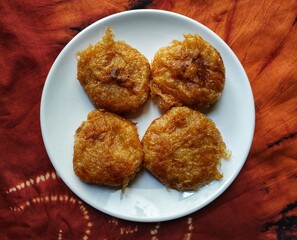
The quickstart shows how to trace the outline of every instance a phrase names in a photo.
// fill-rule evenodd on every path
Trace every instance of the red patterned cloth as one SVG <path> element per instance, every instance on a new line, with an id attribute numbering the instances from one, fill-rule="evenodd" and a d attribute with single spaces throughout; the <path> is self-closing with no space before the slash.
<path id="1" fill-rule="evenodd" d="M 244 60 L 252 80 L 258 77 L 257 72 L 265 62 L 261 56 L 251 54 L 251 49 L 239 51 L 242 47 L 250 44 L 251 28 L 260 39 L 268 32 L 268 28 L 255 28 L 250 26 L 261 26 L 260 9 L 264 8 L 265 20 L 278 16 L 288 27 L 281 25 L 284 29 L 297 29 L 292 24 L 294 16 L 291 11 L 294 1 L 287 1 L 288 6 L 271 2 L 265 4 L 260 0 L 256 6 L 246 1 L 166 1 L 146 1 L 136 0 L 98 1 L 94 0 L 78 1 L 64 1 L 56 0 L 28 1 L 24 0 L 10 1 L 1 0 L 0 6 L 0 150 L 0 239 L 171 239 L 274 239 L 278 236 L 287 236 L 289 212 L 297 206 L 293 204 L 282 210 L 281 206 L 295 198 L 296 194 L 292 193 L 286 198 L 281 195 L 278 203 L 269 201 L 279 196 L 274 190 L 273 186 L 293 186 L 294 179 L 268 185 L 253 173 L 262 173 L 262 168 L 257 168 L 257 164 L 262 164 L 264 169 L 268 169 L 261 159 L 268 157 L 273 159 L 278 156 L 261 149 L 265 144 L 259 140 L 242 172 L 228 190 L 211 204 L 197 212 L 185 217 L 171 221 L 159 223 L 139 223 L 122 220 L 109 216 L 89 206 L 78 198 L 61 180 L 54 169 L 46 153 L 41 135 L 39 115 L 41 94 L 48 71 L 60 51 L 79 31 L 95 21 L 111 14 L 135 8 L 157 8 L 179 12 L 206 23 L 222 36 L 237 52 L 241 60 Z M 271 39 L 284 39 L 278 19 Z M 265 47 L 267 56 L 276 56 L 283 48 L 278 48 L 275 52 L 267 46 L 260 46 Z M 237 29 L 230 29 L 234 26 L 232 19 L 242 15 L 245 22 L 237 22 Z M 270 148 L 289 139 L 293 139 L 293 135 L 273 144 Z M 289 161 L 287 171 L 294 168 L 293 161 Z M 249 14 L 253 8 L 258 9 L 258 14 Z M 290 160 L 294 154 L 292 150 L 286 157 Z M 288 43 L 292 37 L 289 33 L 286 37 Z M 255 61 L 249 60 L 251 56 L 256 56 Z M 275 163 L 275 169 L 282 169 Z M 297 226 L 292 223 L 292 229 Z M 258 104 L 257 109 L 262 107 Z M 256 80 L 254 85 L 258 86 Z"/>

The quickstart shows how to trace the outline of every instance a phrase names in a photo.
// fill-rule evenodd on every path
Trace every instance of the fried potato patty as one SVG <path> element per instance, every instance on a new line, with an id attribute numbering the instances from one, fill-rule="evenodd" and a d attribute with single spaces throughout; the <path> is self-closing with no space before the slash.
<path id="1" fill-rule="evenodd" d="M 143 153 L 142 146 L 140 142 L 135 124 L 115 114 L 101 110 L 93 110 L 88 115 L 87 120 L 82 123 L 80 127 L 76 130 L 74 148 L 73 165 L 75 174 L 82 180 L 88 183 L 92 183 L 111 186 L 120 186 L 124 189 L 128 184 L 129 182 L 141 168 L 143 159 Z"/>
<path id="2" fill-rule="evenodd" d="M 86 49 L 77 53 L 77 77 L 90 99 L 97 108 L 102 108 L 114 113 L 123 113 L 134 112 L 146 101 L 149 94 L 149 82 L 151 73 L 150 69 L 150 65 L 146 58 L 138 51 L 123 41 L 114 41 L 114 37 L 112 29 L 108 27 L 102 39 L 95 45 L 91 45 Z"/>
<path id="3" fill-rule="evenodd" d="M 177 189 L 181 191 L 190 190 L 195 190 L 213 180 L 218 180 L 222 178 L 222 174 L 216 169 L 220 162 L 221 158 L 229 159 L 229 153 L 226 149 L 226 146 L 219 131 L 216 127 L 213 121 L 208 118 L 203 114 L 187 107 L 174 107 L 159 118 L 153 121 L 147 130 L 142 140 L 144 155 L 144 166 L 157 178 L 168 187 Z"/>
<path id="4" fill-rule="evenodd" d="M 206 108 L 218 100 L 224 87 L 225 79 L 225 68 L 221 57 L 218 51 L 212 46 L 198 35 L 186 34 L 183 41 L 174 40 L 171 44 L 158 50 L 154 57 L 152 64 L 152 81 L 150 82 L 151 96 L 162 109 L 167 110 L 174 106 L 187 106 L 193 108 Z"/>

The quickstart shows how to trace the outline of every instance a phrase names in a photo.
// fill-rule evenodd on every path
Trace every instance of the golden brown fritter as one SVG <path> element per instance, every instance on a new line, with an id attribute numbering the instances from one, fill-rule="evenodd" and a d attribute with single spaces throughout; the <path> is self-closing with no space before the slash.
<path id="1" fill-rule="evenodd" d="M 155 55 L 152 64 L 152 81 L 150 82 L 151 94 L 152 97 L 161 108 L 167 110 L 174 106 L 187 106 L 193 108 L 206 108 L 218 100 L 224 87 L 225 79 L 225 68 L 221 57 L 218 51 L 198 35 L 186 34 L 183 41 L 174 40 L 171 45 L 161 48 Z"/>
<path id="2" fill-rule="evenodd" d="M 102 39 L 95 45 L 91 45 L 86 49 L 77 53 L 78 58 L 77 67 L 77 77 L 90 99 L 97 108 L 102 108 L 111 112 L 120 113 L 134 112 L 146 101 L 149 93 L 150 66 L 146 58 L 139 52 L 127 44 L 123 41 L 114 41 L 114 37 L 112 29 L 108 27 Z"/>
<path id="3" fill-rule="evenodd" d="M 157 178 L 168 187 L 177 189 L 181 191 L 190 190 L 195 190 L 203 185 L 215 180 L 222 178 L 222 174 L 216 169 L 220 162 L 221 158 L 229 159 L 229 155 L 220 133 L 213 121 L 208 118 L 203 114 L 187 107 L 174 107 L 159 118 L 153 121 L 147 130 L 142 140 L 144 155 L 144 166 Z"/>
<path id="4" fill-rule="evenodd" d="M 111 186 L 122 186 L 123 190 L 127 186 L 129 182 L 141 168 L 143 159 L 143 153 L 142 146 L 140 142 L 135 124 L 115 114 L 101 110 L 93 110 L 88 115 L 87 120 L 83 122 L 76 132 L 75 137 L 73 162 L 74 172 L 80 179 L 88 183 L 92 183 Z"/>

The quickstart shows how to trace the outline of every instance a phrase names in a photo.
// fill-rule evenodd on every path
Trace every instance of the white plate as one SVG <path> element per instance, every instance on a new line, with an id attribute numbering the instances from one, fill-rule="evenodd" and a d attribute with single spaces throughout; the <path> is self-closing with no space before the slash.
<path id="1" fill-rule="evenodd" d="M 241 170 L 249 151 L 254 133 L 255 114 L 253 97 L 249 81 L 241 64 L 230 48 L 213 32 L 201 24 L 184 16 L 169 12 L 157 10 L 134 10 L 113 15 L 100 20 L 89 26 L 72 39 L 63 50 L 54 63 L 48 75 L 42 94 L 40 115 L 42 135 L 48 155 L 57 172 L 70 189 L 88 204 L 101 211 L 113 216 L 128 220 L 146 222 L 161 221 L 173 219 L 195 212 L 211 202 L 226 190 Z M 183 40 L 183 34 L 192 33 L 198 33 L 219 51 L 223 59 L 226 70 L 226 84 L 221 98 L 206 114 L 214 121 L 221 132 L 227 146 L 232 152 L 232 158 L 228 161 L 223 160 L 221 169 L 225 177 L 219 181 L 214 181 L 197 191 L 181 192 L 172 189 L 168 190 L 150 174 L 143 170 L 129 186 L 124 193 L 116 189 L 85 184 L 76 177 L 74 173 L 72 163 L 74 136 L 75 131 L 90 111 L 94 108 L 76 78 L 76 52 L 85 48 L 90 44 L 96 44 L 104 33 L 106 25 L 112 27 L 117 40 L 123 40 L 141 52 L 151 61 L 158 48 L 169 44 L 174 39 Z M 138 130 L 141 139 L 149 124 L 160 115 L 157 107 L 149 100 L 138 115 L 133 116 L 132 120 L 138 123 Z"/>

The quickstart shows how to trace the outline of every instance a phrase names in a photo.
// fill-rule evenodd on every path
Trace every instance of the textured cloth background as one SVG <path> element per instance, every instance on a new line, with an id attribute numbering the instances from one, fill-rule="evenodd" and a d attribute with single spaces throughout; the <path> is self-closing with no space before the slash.
<path id="1" fill-rule="evenodd" d="M 1 0 L 0 6 L 0 239 L 297 239 L 297 139 L 297 72 L 296 1 L 250 1 L 246 0 L 232 1 L 178 1 L 102 0 L 68 1 L 54 0 L 31 1 L 23 0 L 9 1 Z M 137 8 L 155 8 L 177 12 L 193 18 L 210 28 L 225 40 L 237 55 L 247 72 L 254 92 L 257 117 L 255 136 L 251 152 L 243 169 L 235 181 L 224 194 L 202 210 L 180 219 L 159 223 L 136 223 L 113 218 L 98 211 L 89 206 L 72 193 L 56 174 L 46 153 L 41 136 L 39 117 L 40 102 L 42 90 L 47 74 L 56 57 L 63 48 L 77 33 L 90 24 L 111 14 Z"/>

